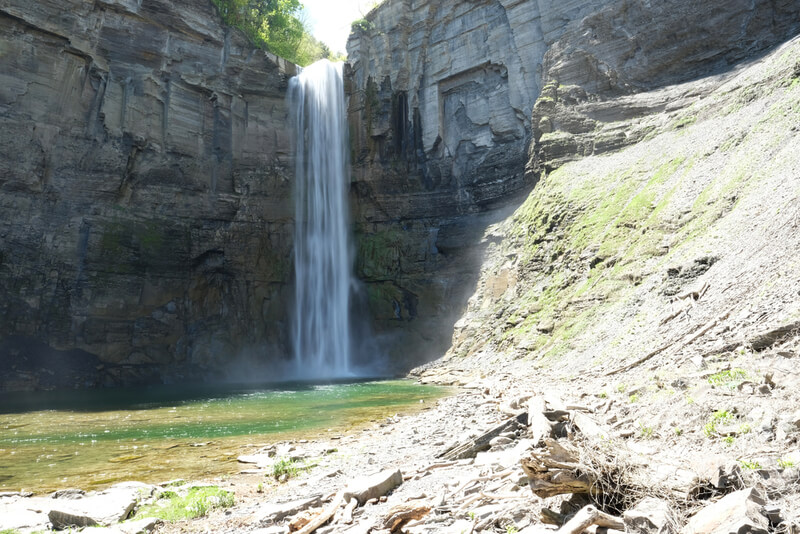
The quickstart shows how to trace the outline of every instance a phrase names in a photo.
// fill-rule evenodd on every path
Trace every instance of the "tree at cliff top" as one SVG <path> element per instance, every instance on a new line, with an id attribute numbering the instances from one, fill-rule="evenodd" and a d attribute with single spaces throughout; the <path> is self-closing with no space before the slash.
<path id="1" fill-rule="evenodd" d="M 254 44 L 299 65 L 304 66 L 323 58 L 333 59 L 331 51 L 328 47 L 311 36 L 300 17 L 302 5 L 298 0 L 212 0 L 217 7 L 225 23 L 243 31 Z"/>

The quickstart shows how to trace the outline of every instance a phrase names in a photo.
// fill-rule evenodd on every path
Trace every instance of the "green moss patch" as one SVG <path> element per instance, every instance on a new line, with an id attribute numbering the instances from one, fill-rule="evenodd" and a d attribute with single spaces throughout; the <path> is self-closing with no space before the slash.
<path id="1" fill-rule="evenodd" d="M 234 494 L 214 486 L 192 487 L 185 492 L 179 492 L 168 490 L 161 492 L 157 501 L 152 504 L 142 506 L 137 512 L 134 518 L 139 519 L 149 517 L 153 517 L 168 521 L 175 521 L 203 517 L 213 510 L 219 508 L 228 508 L 234 505 Z"/>

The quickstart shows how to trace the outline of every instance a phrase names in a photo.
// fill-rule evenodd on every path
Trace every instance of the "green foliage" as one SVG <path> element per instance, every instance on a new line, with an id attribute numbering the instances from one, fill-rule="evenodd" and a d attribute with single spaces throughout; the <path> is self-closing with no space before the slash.
<path id="1" fill-rule="evenodd" d="M 727 436 L 724 440 L 725 444 L 729 446 L 733 445 L 733 444 L 735 440 L 734 436 Z"/>
<path id="2" fill-rule="evenodd" d="M 654 436 L 654 428 L 650 426 L 645 426 L 639 423 L 639 433 L 641 438 L 646 439 L 652 439 Z"/>
<path id="3" fill-rule="evenodd" d="M 170 491 L 165 491 L 160 494 L 157 502 L 153 504 L 142 506 L 136 514 L 135 518 L 155 517 L 167 521 L 174 521 L 202 517 L 212 510 L 218 508 L 228 508 L 234 505 L 234 494 L 214 486 L 208 487 L 191 487 L 185 495 Z"/>
<path id="4" fill-rule="evenodd" d="M 697 116 L 692 115 L 681 118 L 675 124 L 675 128 L 678 129 L 688 126 L 696 122 Z"/>
<path id="5" fill-rule="evenodd" d="M 628 399 L 630 403 L 634 403 L 638 402 L 640 398 L 638 394 L 631 394 Z"/>
<path id="6" fill-rule="evenodd" d="M 713 386 L 717 387 L 724 386 L 732 389 L 748 377 L 747 372 L 743 369 L 736 368 L 728 370 L 722 371 L 713 375 L 708 378 L 708 382 Z"/>
<path id="7" fill-rule="evenodd" d="M 783 469 L 794 467 L 795 463 L 790 459 L 778 458 L 777 463 L 780 468 L 785 468 Z"/>
<path id="8" fill-rule="evenodd" d="M 714 412 L 704 427 L 704 433 L 707 437 L 712 438 L 718 435 L 717 425 L 726 423 L 731 421 L 733 417 L 731 413 L 725 410 L 721 410 Z"/>
<path id="9" fill-rule="evenodd" d="M 744 460 L 740 460 L 739 462 L 742 467 L 746 469 L 755 470 L 761 469 L 763 467 L 756 461 Z"/>
<path id="10" fill-rule="evenodd" d="M 304 66 L 323 58 L 336 59 L 328 47 L 311 36 L 300 17 L 302 6 L 299 0 L 212 0 L 218 9 L 225 23 L 242 31 L 253 44 L 299 65 Z"/>
<path id="11" fill-rule="evenodd" d="M 351 26 L 351 31 L 356 32 L 354 31 L 369 32 L 374 28 L 374 24 L 370 21 L 364 18 L 362 18 L 353 22 Z"/>
<path id="12" fill-rule="evenodd" d="M 281 458 L 274 463 L 272 474 L 275 479 L 278 479 L 285 475 L 287 479 L 297 476 L 300 472 L 309 470 L 314 466 L 304 463 L 300 463 L 290 458 Z"/>

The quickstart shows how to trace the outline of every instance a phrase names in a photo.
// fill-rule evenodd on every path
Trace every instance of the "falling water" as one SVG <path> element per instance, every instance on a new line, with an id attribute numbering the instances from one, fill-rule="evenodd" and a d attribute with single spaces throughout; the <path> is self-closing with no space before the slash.
<path id="1" fill-rule="evenodd" d="M 346 134 L 347 129 L 341 65 L 322 60 L 304 69 L 301 74 L 291 80 L 289 94 L 296 138 L 295 233 L 295 309 L 293 329 L 295 360 L 299 377 L 313 379 L 349 376 L 351 348 L 349 312 L 352 269 L 347 191 L 349 183 Z"/>

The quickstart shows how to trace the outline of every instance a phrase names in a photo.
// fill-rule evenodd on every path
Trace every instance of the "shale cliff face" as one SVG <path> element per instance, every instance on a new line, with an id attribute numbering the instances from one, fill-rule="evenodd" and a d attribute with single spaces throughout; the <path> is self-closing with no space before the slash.
<path id="1" fill-rule="evenodd" d="M 211 2 L 180 0 L 44 0 L 35 2 L 10 0 L 0 7 L 0 317 L 0 388 L 88 385 L 170 376 L 227 365 L 253 345 L 268 346 L 258 358 L 276 358 L 288 299 L 284 288 L 291 272 L 291 188 L 285 88 L 295 66 L 250 47 L 241 36 L 224 28 Z"/>
<path id="2" fill-rule="evenodd" d="M 663 99 L 639 99 L 632 105 L 615 99 L 719 71 L 790 37 L 797 29 L 799 5 L 794 0 L 711 2 L 629 0 L 567 1 L 472 0 L 468 1 L 387 0 L 357 24 L 348 44 L 350 111 L 357 227 L 360 235 L 358 273 L 367 283 L 370 308 L 379 331 L 395 333 L 395 357 L 423 360 L 438 354 L 448 345 L 446 338 L 475 284 L 484 247 L 495 239 L 483 234 L 488 224 L 507 215 L 542 174 L 570 160 L 614 150 L 643 138 L 649 131 L 624 120 L 662 111 L 671 104 Z"/>
<path id="3" fill-rule="evenodd" d="M 240 35 L 223 28 L 211 2 L 180 0 L 6 0 L 0 11 L 0 388 L 112 384 L 215 372 L 238 360 L 273 365 L 287 353 L 286 326 L 292 248 L 291 178 L 285 90 L 293 65 L 249 47 Z M 670 0 L 523 1 L 515 0 L 387 0 L 361 20 L 350 39 L 347 79 L 353 170 L 351 194 L 358 245 L 355 267 L 367 290 L 357 305 L 367 309 L 382 345 L 399 369 L 439 356 L 449 348 L 454 325 L 477 287 L 468 315 L 458 324 L 454 355 L 513 339 L 503 324 L 543 333 L 571 328 L 538 293 L 527 295 L 533 258 L 558 271 L 549 259 L 521 253 L 507 242 L 510 231 L 485 230 L 517 209 L 536 182 L 570 161 L 614 151 L 650 139 L 708 88 L 673 91 L 667 86 L 728 69 L 797 33 L 800 9 L 796 0 L 735 0 L 723 3 Z M 558 231 L 564 206 L 556 202 L 526 224 L 542 242 L 560 242 L 551 254 L 564 254 Z M 530 309 L 509 312 L 504 303 L 524 297 L 536 300 Z M 503 252 L 493 259 L 478 282 L 485 249 Z M 487 339 L 481 325 L 500 321 Z M 682 111 L 680 128 L 692 123 L 691 113 Z M 615 259 L 600 253 L 595 266 Z M 592 246 L 579 254 L 595 257 Z"/>

